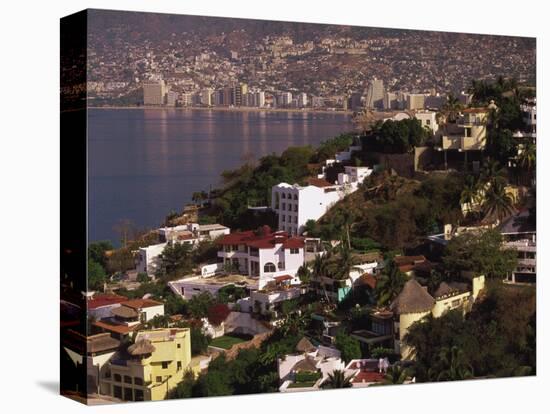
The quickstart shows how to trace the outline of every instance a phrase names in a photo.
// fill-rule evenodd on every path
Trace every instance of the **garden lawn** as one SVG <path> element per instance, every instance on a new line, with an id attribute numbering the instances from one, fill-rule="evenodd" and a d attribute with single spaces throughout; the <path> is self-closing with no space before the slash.
<path id="1" fill-rule="evenodd" d="M 246 340 L 242 338 L 234 336 L 229 335 L 225 335 L 220 337 L 216 338 L 211 341 L 210 346 L 211 346 L 224 349 L 228 349 L 232 347 L 234 345 L 239 343 L 246 342 Z"/>

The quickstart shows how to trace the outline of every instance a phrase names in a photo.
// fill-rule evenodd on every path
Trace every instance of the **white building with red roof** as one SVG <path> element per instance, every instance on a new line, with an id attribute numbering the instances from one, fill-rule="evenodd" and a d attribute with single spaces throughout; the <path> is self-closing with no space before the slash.
<path id="1" fill-rule="evenodd" d="M 296 275 L 298 270 L 304 263 L 305 238 L 301 237 L 290 237 L 287 232 L 281 231 L 273 232 L 267 225 L 256 231 L 235 232 L 217 239 L 219 247 L 218 255 L 225 267 L 232 264 L 235 270 L 254 278 L 258 278 L 260 290 L 270 282 L 279 283 L 285 281 L 291 284 L 299 284 L 300 280 Z"/>

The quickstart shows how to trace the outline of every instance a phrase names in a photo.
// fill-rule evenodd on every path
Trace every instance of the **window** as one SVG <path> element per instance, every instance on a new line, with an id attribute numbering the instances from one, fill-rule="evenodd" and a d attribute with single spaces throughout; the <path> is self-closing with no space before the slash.
<path id="1" fill-rule="evenodd" d="M 275 272 L 276 270 L 276 268 L 274 264 L 270 262 L 269 262 L 264 265 L 264 272 Z"/>
<path id="2" fill-rule="evenodd" d="M 179 372 L 182 368 L 182 363 L 181 361 L 177 361 L 177 369 Z"/>
<path id="3" fill-rule="evenodd" d="M 299 254 L 299 249 L 297 248 L 291 248 L 290 250 L 290 254 Z"/>
<path id="4" fill-rule="evenodd" d="M 286 203 L 282 203 L 282 210 L 284 211 L 286 208 Z"/>
<path id="5" fill-rule="evenodd" d="M 136 390 L 138 389 L 134 390 L 134 400 L 137 401 L 143 401 L 144 399 L 143 391 L 141 390 Z"/>
<path id="6" fill-rule="evenodd" d="M 294 205 L 294 212 L 298 212 L 298 205 Z"/>
<path id="7" fill-rule="evenodd" d="M 143 385 L 143 379 L 139 377 L 135 377 L 134 379 L 134 383 L 135 385 L 139 385 L 139 386 Z"/>
<path id="8" fill-rule="evenodd" d="M 471 129 L 472 128 L 465 128 L 465 137 L 470 137 L 472 136 Z"/>
<path id="9" fill-rule="evenodd" d="M 158 383 L 162 382 L 162 376 L 156 376 L 156 382 L 160 382 Z"/>
<path id="10" fill-rule="evenodd" d="M 298 200 L 298 195 L 296 194 L 294 194 L 294 200 Z"/>
<path id="11" fill-rule="evenodd" d="M 131 388 L 124 388 L 124 400 L 128 401 L 132 401 L 133 399 L 133 393 Z"/>
<path id="12" fill-rule="evenodd" d="M 298 221 L 298 217 L 296 215 L 294 218 L 294 222 L 296 225 Z"/>
<path id="13" fill-rule="evenodd" d="M 119 386 L 114 386 L 113 389 L 113 397 L 121 399 L 122 397 L 122 388 Z"/>
<path id="14" fill-rule="evenodd" d="M 168 362 L 164 361 L 161 363 L 162 369 L 167 369 L 168 367 Z"/>
<path id="15" fill-rule="evenodd" d="M 453 300 L 451 304 L 452 307 L 455 307 L 459 305 L 460 304 L 460 300 L 458 298 L 457 300 Z"/>
<path id="16" fill-rule="evenodd" d="M 278 262 L 278 269 L 280 270 L 284 270 L 285 268 L 285 263 L 283 262 Z"/>
<path id="17" fill-rule="evenodd" d="M 132 384 L 132 378 L 129 376 L 125 375 L 124 378 L 124 382 L 128 384 Z"/>
<path id="18" fill-rule="evenodd" d="M 114 378 L 113 376 L 115 382 L 121 382 L 122 380 L 122 378 L 120 374 L 114 374 Z"/>
<path id="19" fill-rule="evenodd" d="M 286 218 L 286 216 L 284 215 L 282 215 L 282 222 L 285 222 Z"/>
<path id="20" fill-rule="evenodd" d="M 286 198 L 286 194 L 284 193 L 282 193 L 281 196 L 282 199 L 285 199 Z"/>
<path id="21" fill-rule="evenodd" d="M 177 345 L 178 350 L 179 349 L 181 348 L 181 344 L 179 342 Z"/>
<path id="22" fill-rule="evenodd" d="M 430 120 L 426 120 L 426 125 L 428 125 L 428 127 L 431 123 L 431 121 Z"/>

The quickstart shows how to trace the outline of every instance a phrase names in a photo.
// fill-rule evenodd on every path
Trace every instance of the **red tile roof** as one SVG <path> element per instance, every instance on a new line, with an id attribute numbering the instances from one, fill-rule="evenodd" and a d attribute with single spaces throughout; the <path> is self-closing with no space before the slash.
<path id="1" fill-rule="evenodd" d="M 282 282 L 288 280 L 292 280 L 293 278 L 292 276 L 288 275 L 283 275 L 279 276 L 275 276 L 274 278 L 276 282 Z"/>
<path id="2" fill-rule="evenodd" d="M 378 372 L 374 371 L 368 371 L 362 370 L 353 378 L 352 382 L 355 383 L 367 383 L 380 382 L 384 379 L 384 375 Z"/>
<path id="3" fill-rule="evenodd" d="M 277 244 L 282 244 L 284 249 L 295 248 L 303 248 L 305 244 L 305 239 L 301 237 L 290 237 L 289 239 L 288 233 L 280 231 L 272 232 L 268 226 L 264 226 L 260 235 L 252 231 L 237 232 L 226 235 L 217 240 L 217 243 L 221 245 L 236 245 L 243 244 L 250 247 L 261 249 L 271 249 Z"/>
<path id="4" fill-rule="evenodd" d="M 95 309 L 100 307 L 112 305 L 121 303 L 128 300 L 128 298 L 123 296 L 111 294 L 95 294 L 92 299 L 88 299 L 87 304 L 87 309 Z"/>
<path id="5" fill-rule="evenodd" d="M 305 245 L 305 239 L 301 237 L 292 237 L 290 238 L 289 238 L 283 242 L 283 248 L 288 249 L 303 248 Z"/>
<path id="6" fill-rule="evenodd" d="M 124 302 L 121 303 L 121 305 L 134 309 L 139 309 L 156 306 L 164 304 L 162 302 L 154 301 L 156 300 L 146 299 L 134 299 L 132 300 L 128 300 Z"/>
<path id="7" fill-rule="evenodd" d="M 105 320 L 98 321 L 92 322 L 92 326 L 93 325 L 106 331 L 112 332 L 120 334 L 126 334 L 135 330 L 139 328 L 142 325 L 138 324 L 132 326 L 128 326 L 119 324 L 110 323 L 109 321 Z"/>
<path id="8" fill-rule="evenodd" d="M 333 184 L 324 179 L 314 178 L 309 178 L 308 180 L 308 184 L 313 186 L 322 188 L 332 186 Z"/>

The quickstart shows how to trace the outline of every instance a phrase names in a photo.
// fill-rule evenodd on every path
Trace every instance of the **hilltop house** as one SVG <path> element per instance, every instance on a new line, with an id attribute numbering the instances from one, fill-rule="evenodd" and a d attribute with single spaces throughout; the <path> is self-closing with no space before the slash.
<path id="1" fill-rule="evenodd" d="M 255 231 L 249 231 L 232 233 L 219 238 L 216 242 L 220 247 L 218 257 L 223 262 L 224 266 L 232 266 L 236 271 L 258 280 L 258 288 L 262 289 L 270 282 L 279 282 L 287 279 L 291 285 L 301 284 L 297 274 L 298 268 L 304 264 L 305 252 L 305 239 L 301 237 L 292 237 L 283 231 L 274 232 L 266 225 Z"/>
<path id="2" fill-rule="evenodd" d="M 100 380 L 101 393 L 126 401 L 138 401 L 161 400 L 165 399 L 168 392 L 174 388 L 183 378 L 186 371 L 193 368 L 191 364 L 191 345 L 190 338 L 191 334 L 189 328 L 181 328 L 177 329 L 158 329 L 138 332 L 135 342 L 124 351 L 120 351 L 112 357 L 106 366 Z"/>
<path id="3" fill-rule="evenodd" d="M 395 352 L 400 354 L 403 359 L 409 359 L 413 357 L 412 349 L 404 343 L 404 338 L 412 325 L 430 314 L 437 318 L 449 310 L 460 309 L 464 312 L 468 311 L 485 285 L 485 276 L 474 276 L 470 274 L 463 275 L 471 280 L 471 285 L 454 282 L 442 282 L 432 297 L 426 287 L 420 285 L 414 278 L 407 281 L 402 291 L 390 305 L 390 310 L 394 316 L 394 329 L 395 339 L 394 344 Z"/>
<path id="4" fill-rule="evenodd" d="M 162 253 L 168 243 L 177 243 L 188 244 L 193 248 L 200 242 L 204 240 L 213 240 L 219 237 L 230 233 L 230 229 L 222 225 L 218 224 L 200 225 L 196 223 L 189 223 L 172 227 L 163 227 L 156 230 L 159 237 L 159 243 L 145 247 L 140 248 L 137 254 L 136 269 L 137 273 L 145 273 L 151 277 L 154 277 L 160 265 L 159 257 Z"/>
<path id="5" fill-rule="evenodd" d="M 361 262 L 355 266 L 355 269 L 351 270 L 346 278 L 341 280 L 326 276 L 320 277 L 314 276 L 310 284 L 310 289 L 320 296 L 327 296 L 331 300 L 338 303 L 344 300 L 349 294 L 354 286 L 365 283 L 369 284 L 367 275 L 372 275 L 376 273 L 382 258 L 377 252 L 372 254 L 354 255 Z"/>
<path id="6" fill-rule="evenodd" d="M 92 325 L 96 331 L 109 333 L 116 338 L 121 339 L 138 329 L 142 323 L 149 321 L 158 315 L 164 315 L 164 303 L 148 299 L 135 299 L 121 302 L 120 306 L 114 307 L 110 310 L 110 315 L 97 320 L 92 321 Z"/>

